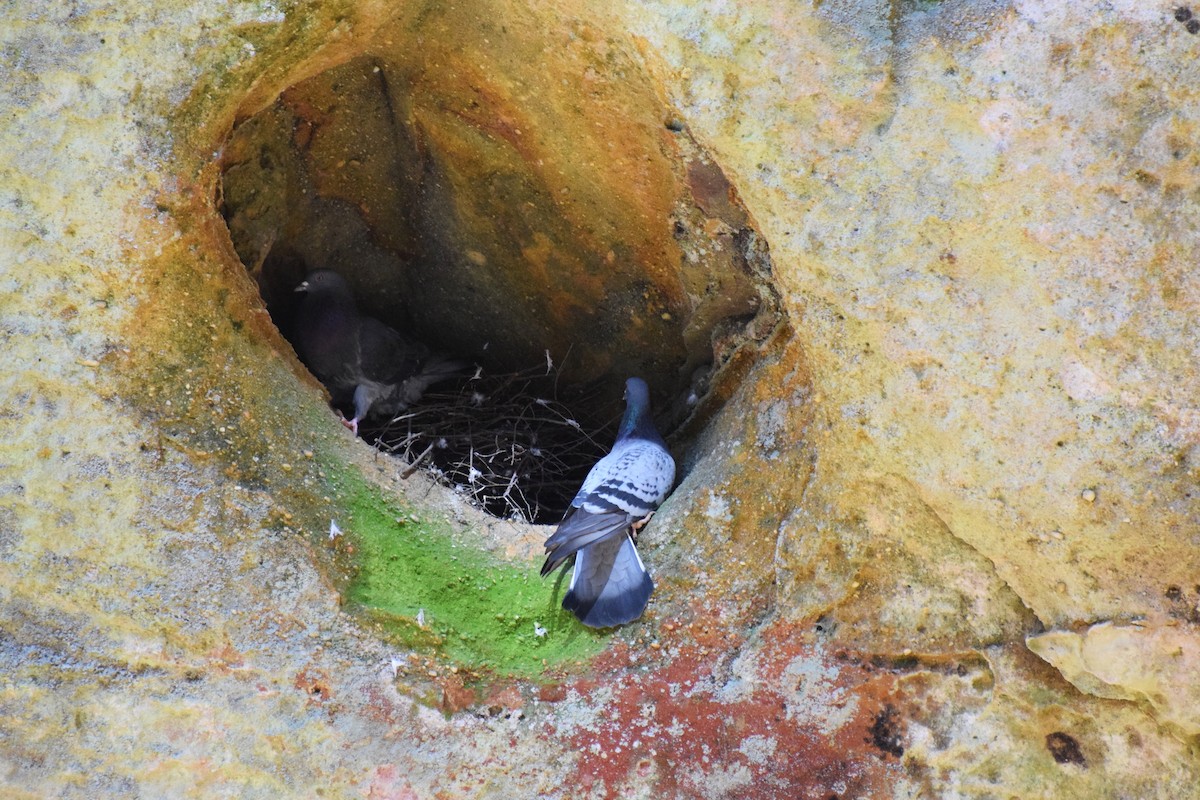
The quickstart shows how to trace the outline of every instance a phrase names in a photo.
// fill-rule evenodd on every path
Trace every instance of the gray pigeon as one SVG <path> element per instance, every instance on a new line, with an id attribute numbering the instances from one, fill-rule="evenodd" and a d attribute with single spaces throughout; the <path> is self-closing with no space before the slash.
<path id="1" fill-rule="evenodd" d="M 327 388 L 335 405 L 353 404 L 354 418 L 342 422 L 357 435 L 358 425 L 370 412 L 379 415 L 396 413 L 417 401 L 431 384 L 460 374 L 465 364 L 433 354 L 421 343 L 407 338 L 377 319 L 359 313 L 352 292 L 344 279 L 332 270 L 312 271 L 294 291 L 305 293 L 297 314 L 293 339 L 301 360 Z"/>
<path id="2" fill-rule="evenodd" d="M 654 585 L 637 552 L 632 536 L 635 524 L 649 517 L 665 498 L 673 484 L 676 466 L 650 416 L 648 387 L 642 379 L 634 377 L 626 381 L 626 407 L 612 451 L 593 466 L 556 531 L 545 542 L 547 557 L 540 574 L 546 576 L 574 554 L 575 560 L 571 582 L 561 604 L 589 627 L 617 626 L 638 619 L 646 607 Z"/>

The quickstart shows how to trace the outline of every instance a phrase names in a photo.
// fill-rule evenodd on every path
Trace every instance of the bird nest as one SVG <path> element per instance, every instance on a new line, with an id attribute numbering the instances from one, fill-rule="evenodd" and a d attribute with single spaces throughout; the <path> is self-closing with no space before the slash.
<path id="1" fill-rule="evenodd" d="M 506 374 L 487 374 L 480 371 L 466 380 L 436 384 L 426 392 L 420 402 L 379 427 L 363 428 L 364 438 L 410 464 L 405 477 L 422 468 L 440 482 L 468 496 L 477 505 L 495 516 L 542 524 L 559 522 L 590 468 L 606 454 L 616 428 L 616 416 L 598 422 L 589 411 L 603 406 L 598 387 L 560 389 L 557 372 L 544 365 L 532 370 Z"/>

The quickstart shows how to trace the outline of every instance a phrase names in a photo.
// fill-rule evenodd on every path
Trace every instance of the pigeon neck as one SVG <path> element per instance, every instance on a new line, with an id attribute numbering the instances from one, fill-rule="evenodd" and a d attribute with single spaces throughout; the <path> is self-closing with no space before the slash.
<path id="1" fill-rule="evenodd" d="M 631 403 L 627 406 L 621 421 L 617 437 L 618 439 L 635 438 L 653 441 L 661 440 L 659 436 L 647 409 L 639 404 Z"/>
<path id="2" fill-rule="evenodd" d="M 326 292 L 326 301 L 331 307 L 348 314 L 357 314 L 357 309 L 355 300 L 352 294 L 348 292 Z"/>
<path id="3" fill-rule="evenodd" d="M 352 319 L 358 316 L 356 304 L 353 296 L 347 291 L 326 290 L 314 292 L 310 291 L 305 301 L 311 308 L 318 309 L 328 319 Z"/>

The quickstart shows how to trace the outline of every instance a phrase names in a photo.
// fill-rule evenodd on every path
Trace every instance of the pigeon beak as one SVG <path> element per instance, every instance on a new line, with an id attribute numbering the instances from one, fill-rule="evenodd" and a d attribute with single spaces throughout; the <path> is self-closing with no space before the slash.
<path id="1" fill-rule="evenodd" d="M 302 281 L 294 290 L 295 293 L 306 292 L 309 290 L 309 285 L 308 281 Z"/>

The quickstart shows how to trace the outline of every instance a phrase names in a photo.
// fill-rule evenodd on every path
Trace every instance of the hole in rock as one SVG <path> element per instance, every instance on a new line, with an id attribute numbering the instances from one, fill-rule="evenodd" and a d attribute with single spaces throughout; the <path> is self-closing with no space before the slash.
<path id="1" fill-rule="evenodd" d="M 476 9 L 447 8 L 398 17 L 317 70 L 312 66 L 271 100 L 243 111 L 223 152 L 220 203 L 235 249 L 254 279 L 281 334 L 298 345 L 299 285 L 312 270 L 333 269 L 347 281 L 359 310 L 435 353 L 463 362 L 461 373 L 432 384 L 417 403 L 368 416 L 359 432 L 384 449 L 435 470 L 494 514 L 542 522 L 558 521 L 590 465 L 611 446 L 625 378 L 639 374 L 651 384 L 658 426 L 668 435 L 688 423 L 674 444 L 681 447 L 721 403 L 778 320 L 768 250 L 722 169 L 698 144 L 644 71 L 628 42 L 610 39 L 581 22 L 563 19 L 541 26 Z M 343 392 L 341 411 L 351 416 L 354 406 Z"/>

